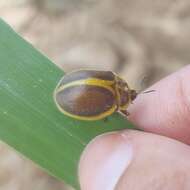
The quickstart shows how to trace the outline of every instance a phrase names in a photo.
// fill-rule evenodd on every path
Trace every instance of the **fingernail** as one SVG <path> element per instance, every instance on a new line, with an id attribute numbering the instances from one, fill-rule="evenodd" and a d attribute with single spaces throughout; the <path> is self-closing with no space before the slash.
<path id="1" fill-rule="evenodd" d="M 118 146 L 114 148 L 111 154 L 107 155 L 107 159 L 105 160 L 104 165 L 101 170 L 99 174 L 95 179 L 95 183 L 97 186 L 96 190 L 97 189 L 98 190 L 102 189 L 103 190 L 114 190 L 120 178 L 130 163 L 130 162 L 132 158 L 132 148 L 130 145 L 124 144 L 119 144 Z"/>
<path id="2" fill-rule="evenodd" d="M 133 155 L 133 150 L 129 140 L 124 136 L 120 133 L 112 133 L 114 134 L 103 135 L 99 137 L 98 137 L 89 145 L 87 149 L 93 149 L 93 145 L 95 147 L 93 151 L 94 153 L 94 159 L 91 154 L 91 164 L 96 164 L 95 173 L 93 177 L 93 188 L 90 189 L 97 190 L 114 190 L 121 177 L 126 170 L 129 165 L 130 165 Z"/>

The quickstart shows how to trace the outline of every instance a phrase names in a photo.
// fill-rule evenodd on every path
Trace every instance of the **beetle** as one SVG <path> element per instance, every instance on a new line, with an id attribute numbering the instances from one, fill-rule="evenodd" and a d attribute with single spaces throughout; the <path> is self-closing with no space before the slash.
<path id="1" fill-rule="evenodd" d="M 90 120 L 88 121 L 99 120 L 105 118 L 115 112 L 120 112 L 128 116 L 128 112 L 126 110 L 130 103 L 136 98 L 138 93 L 134 90 L 129 88 L 127 82 L 111 71 L 85 70 L 77 70 L 79 71 L 74 71 L 63 76 L 56 87 L 54 91 L 54 100 L 56 105 L 60 111 L 66 115 L 76 119 L 83 120 Z"/>

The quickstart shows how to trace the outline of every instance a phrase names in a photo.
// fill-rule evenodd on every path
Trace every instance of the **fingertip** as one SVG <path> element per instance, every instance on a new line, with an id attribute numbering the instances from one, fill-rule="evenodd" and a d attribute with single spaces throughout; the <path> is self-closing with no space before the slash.
<path id="1" fill-rule="evenodd" d="M 178 184 L 177 189 L 180 189 L 187 182 L 189 186 L 189 176 L 188 172 L 190 168 L 189 160 L 190 156 L 189 146 L 172 139 L 161 136 L 134 130 L 125 130 L 123 131 L 102 135 L 94 139 L 86 148 L 81 158 L 79 166 L 79 175 L 81 190 L 113 190 L 118 189 L 122 190 L 126 189 L 130 190 L 139 189 L 145 189 L 148 187 L 154 187 L 151 189 L 162 189 L 169 184 L 170 189 L 175 189 L 178 178 L 174 176 L 181 176 L 183 179 L 186 175 L 187 181 L 184 180 Z M 156 182 L 158 186 L 153 186 Z"/>
<path id="2" fill-rule="evenodd" d="M 131 145 L 129 141 L 121 137 L 121 135 L 119 132 L 116 132 L 96 137 L 86 148 L 81 157 L 79 165 L 79 177 L 81 188 L 83 190 L 98 190 L 102 189 L 107 190 L 114 190 L 117 183 L 119 179 L 123 173 L 130 163 L 132 159 L 132 149 Z"/>
<path id="3" fill-rule="evenodd" d="M 190 66 L 187 66 L 179 71 L 163 79 L 152 86 L 147 90 L 154 90 L 156 91 L 148 94 L 140 94 L 129 108 L 130 115 L 129 120 L 133 122 L 138 127 L 146 131 L 152 132 L 174 138 L 183 142 L 190 143 L 190 127 L 189 129 L 190 120 L 189 116 L 190 112 L 190 87 L 189 83 L 190 79 Z"/>

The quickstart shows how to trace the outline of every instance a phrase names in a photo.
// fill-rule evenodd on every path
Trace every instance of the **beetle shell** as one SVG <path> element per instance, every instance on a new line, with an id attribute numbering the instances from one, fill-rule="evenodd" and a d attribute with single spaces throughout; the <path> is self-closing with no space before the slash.
<path id="1" fill-rule="evenodd" d="M 60 81 L 57 86 L 54 92 L 54 99 L 56 104 L 60 111 L 69 116 L 77 119 L 84 120 L 98 120 L 106 117 L 110 115 L 114 112 L 118 110 L 126 109 L 131 100 L 130 91 L 126 82 L 110 71 L 81 70 L 79 70 L 65 75 Z"/>

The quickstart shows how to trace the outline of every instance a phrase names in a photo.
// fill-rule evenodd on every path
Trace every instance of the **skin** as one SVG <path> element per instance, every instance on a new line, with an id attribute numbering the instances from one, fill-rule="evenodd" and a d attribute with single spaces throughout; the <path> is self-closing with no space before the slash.
<path id="1" fill-rule="evenodd" d="M 82 155 L 79 165 L 79 178 L 82 190 L 189 190 L 190 188 L 190 128 L 190 66 L 188 66 L 160 81 L 147 90 L 153 89 L 157 91 L 147 94 L 139 95 L 134 102 L 128 109 L 130 113 L 129 120 L 144 131 L 127 130 L 105 134 L 95 138 L 86 148 Z"/>

